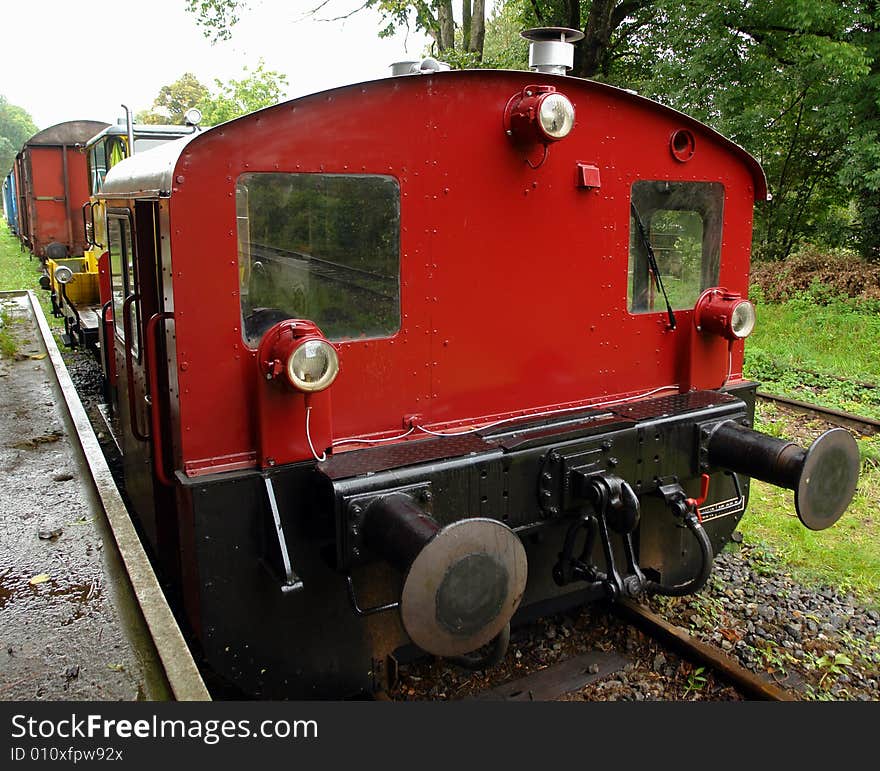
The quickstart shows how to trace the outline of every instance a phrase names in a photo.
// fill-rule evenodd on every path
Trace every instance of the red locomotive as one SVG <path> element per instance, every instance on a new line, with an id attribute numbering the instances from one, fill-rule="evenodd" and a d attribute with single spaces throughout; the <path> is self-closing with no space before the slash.
<path id="1" fill-rule="evenodd" d="M 512 622 L 544 609 L 647 592 L 678 594 L 699 590 L 745 509 L 751 475 L 793 489 L 802 521 L 816 530 L 836 522 L 854 494 L 858 471 L 856 442 L 842 429 L 826 433 L 807 450 L 750 430 L 756 384 L 742 379 L 743 341 L 755 322 L 747 294 L 753 203 L 767 194 L 762 170 L 746 152 L 696 120 L 629 92 L 563 75 L 570 35 L 538 32 L 532 72 L 443 71 L 429 60 L 415 74 L 335 89 L 280 104 L 125 160 L 108 172 L 103 188 L 111 275 L 103 299 L 113 305 L 104 345 L 112 348 L 127 491 L 162 569 L 179 591 L 207 664 L 249 694 L 272 697 L 338 696 L 382 689 L 394 675 L 394 651 L 409 644 L 472 667 L 486 667 L 503 655 Z"/>

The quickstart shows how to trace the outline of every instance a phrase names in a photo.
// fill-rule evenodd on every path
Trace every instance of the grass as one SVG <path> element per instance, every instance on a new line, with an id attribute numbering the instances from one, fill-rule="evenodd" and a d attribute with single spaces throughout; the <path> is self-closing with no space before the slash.
<path id="1" fill-rule="evenodd" d="M 51 311 L 51 303 L 49 293 L 39 287 L 39 278 L 42 271 L 39 259 L 30 257 L 29 252 L 21 250 L 20 242 L 9 230 L 6 222 L 3 219 L 0 223 L 0 291 L 5 291 L 31 289 L 35 290 L 50 326 L 55 327 L 63 325 L 61 321 L 53 317 Z"/>
<path id="2" fill-rule="evenodd" d="M 868 485 L 863 479 L 852 505 L 838 523 L 828 530 L 815 532 L 804 527 L 797 518 L 794 509 L 792 492 L 754 480 L 748 509 L 739 527 L 746 542 L 763 544 L 772 548 L 791 572 L 803 583 L 810 586 L 831 586 L 845 593 L 851 593 L 868 606 L 880 609 L 880 549 L 877 544 L 880 533 L 880 517 L 877 510 L 878 481 L 876 472 Z"/>
<path id="3" fill-rule="evenodd" d="M 14 358 L 18 351 L 18 346 L 15 338 L 9 331 L 12 320 L 9 314 L 4 311 L 0 315 L 0 357 L 10 358 Z"/>
<path id="4" fill-rule="evenodd" d="M 28 251 L 22 251 L 18 239 L 9 232 L 8 225 L 3 221 L 0 225 L 0 290 L 38 289 L 38 281 L 41 271 L 39 260 L 30 257 Z"/>
<path id="5" fill-rule="evenodd" d="M 757 328 L 746 344 L 745 375 L 762 383 L 764 390 L 880 419 L 880 302 L 873 300 L 855 300 L 833 295 L 825 286 L 816 283 L 809 289 L 778 305 L 761 302 L 760 292 L 753 293 L 758 315 Z M 849 591 L 871 607 L 880 608 L 880 437 L 858 437 L 862 469 L 856 496 L 846 513 L 832 528 L 818 533 L 805 529 L 797 519 L 791 492 L 754 480 L 749 509 L 739 528 L 748 542 L 766 544 L 778 554 L 789 569 L 807 584 L 822 584 Z M 797 431 L 797 425 L 771 405 L 758 405 L 755 427 L 769 434 L 785 436 Z"/>
<path id="6" fill-rule="evenodd" d="M 880 301 L 859 301 L 830 296 L 820 284 L 781 304 L 756 303 L 758 320 L 755 331 L 746 344 L 745 375 L 762 383 L 768 391 L 880 419 L 880 353 L 877 348 L 880 337 Z"/>

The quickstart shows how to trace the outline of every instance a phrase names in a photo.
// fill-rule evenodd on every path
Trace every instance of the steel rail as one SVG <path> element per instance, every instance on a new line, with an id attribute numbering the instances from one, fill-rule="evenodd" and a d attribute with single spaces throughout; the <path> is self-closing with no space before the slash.
<path id="1" fill-rule="evenodd" d="M 856 430 L 865 435 L 872 435 L 880 433 L 880 420 L 857 415 L 833 408 L 823 406 L 779 395 L 773 394 L 759 390 L 756 396 L 765 401 L 774 402 L 788 407 L 802 414 L 811 414 L 821 417 L 829 422 L 842 427 Z"/>
<path id="2" fill-rule="evenodd" d="M 93 429 L 79 398 L 34 291 L 26 290 L 27 297 L 51 366 L 52 375 L 63 399 L 58 403 L 73 430 L 74 445 L 80 449 L 85 460 L 85 466 L 114 538 L 117 550 L 128 577 L 139 608 L 174 698 L 179 701 L 210 701 L 211 697 L 162 590 L 110 471 Z M 3 292 L 0 296 L 21 295 L 25 292 Z"/>
<path id="3" fill-rule="evenodd" d="M 716 647 L 691 636 L 687 631 L 668 622 L 638 603 L 627 599 L 622 599 L 613 604 L 612 610 L 627 622 L 637 626 L 651 637 L 676 650 L 690 660 L 699 662 L 707 665 L 720 674 L 739 690 L 752 699 L 770 701 L 798 701 L 796 696 L 743 667 L 732 658 Z"/>

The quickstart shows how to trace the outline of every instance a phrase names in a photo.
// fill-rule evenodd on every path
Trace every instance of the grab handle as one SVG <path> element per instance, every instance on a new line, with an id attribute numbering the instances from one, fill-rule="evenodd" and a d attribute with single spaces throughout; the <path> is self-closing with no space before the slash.
<path id="1" fill-rule="evenodd" d="M 158 373 L 158 348 L 157 333 L 158 325 L 168 319 L 174 319 L 174 314 L 170 312 L 161 312 L 153 315 L 148 321 L 145 336 L 145 351 L 150 385 L 151 403 L 151 424 L 153 441 L 154 461 L 154 469 L 157 479 L 165 486 L 173 486 L 173 480 L 168 476 L 165 467 L 161 422 Z"/>
<path id="2" fill-rule="evenodd" d="M 131 315 L 130 310 L 132 303 L 141 298 L 138 293 L 132 293 L 125 298 L 122 306 L 124 354 L 127 385 L 127 392 L 132 433 L 137 441 L 146 442 L 150 437 L 141 432 L 138 425 L 134 384 L 131 345 L 132 334 L 131 329 Z"/>

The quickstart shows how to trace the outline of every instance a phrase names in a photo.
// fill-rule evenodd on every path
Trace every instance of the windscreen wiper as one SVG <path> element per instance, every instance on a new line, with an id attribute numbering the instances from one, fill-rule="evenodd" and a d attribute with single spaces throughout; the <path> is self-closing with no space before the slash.
<path id="1" fill-rule="evenodd" d="M 676 319 L 661 277 L 659 269 L 654 252 L 648 239 L 647 234 L 640 216 L 633 202 L 631 202 L 631 211 L 636 222 L 640 237 L 647 253 L 650 270 L 653 274 L 655 281 L 663 296 L 665 301 L 669 320 L 670 329 L 676 329 Z"/>

